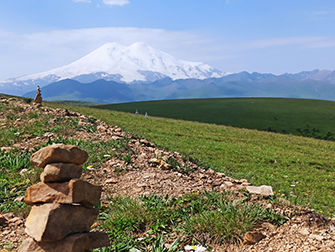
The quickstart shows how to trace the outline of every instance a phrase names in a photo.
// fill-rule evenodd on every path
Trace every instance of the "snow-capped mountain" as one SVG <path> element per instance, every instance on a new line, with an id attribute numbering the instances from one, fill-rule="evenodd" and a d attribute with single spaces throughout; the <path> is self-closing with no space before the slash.
<path id="1" fill-rule="evenodd" d="M 197 79 L 218 78 L 227 75 L 205 63 L 180 60 L 166 53 L 151 47 L 147 44 L 142 42 L 137 42 L 127 47 L 116 43 L 108 43 L 99 48 L 78 60 L 68 65 L 44 72 L 6 80 L 0 83 L 0 93 L 2 92 L 19 95 L 31 90 L 35 89 L 37 84 L 42 87 L 48 84 L 65 79 L 72 79 L 84 83 L 88 83 L 99 79 L 110 80 L 131 84 L 140 82 L 155 81 L 169 76 L 172 80 L 193 78 Z"/>

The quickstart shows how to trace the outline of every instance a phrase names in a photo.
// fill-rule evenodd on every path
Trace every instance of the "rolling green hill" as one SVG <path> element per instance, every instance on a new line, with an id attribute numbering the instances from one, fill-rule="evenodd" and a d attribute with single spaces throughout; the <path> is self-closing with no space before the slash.
<path id="1" fill-rule="evenodd" d="M 272 133 L 226 126 L 155 117 L 149 115 L 148 119 L 141 115 L 137 116 L 133 113 L 128 113 L 92 108 L 60 105 L 61 107 L 95 117 L 111 125 L 117 125 L 138 135 L 151 141 L 160 147 L 181 153 L 186 159 L 190 159 L 205 167 L 210 167 L 237 179 L 245 178 L 254 185 L 271 185 L 278 196 L 284 194 L 285 198 L 296 204 L 309 206 L 329 216 L 333 216 L 335 212 L 334 194 L 335 190 L 335 163 L 334 159 L 335 147 L 335 142 L 297 136 Z M 264 101 L 263 105 L 259 105 L 261 114 L 268 110 L 266 100 L 260 99 L 251 100 L 247 99 L 241 99 L 249 102 L 248 107 L 240 104 L 239 114 L 259 100 Z M 308 107 L 305 113 L 300 104 L 299 112 L 308 116 Z M 295 113 L 289 117 L 293 120 L 299 113 Z M 328 107 L 321 103 L 319 109 Z M 298 102 L 301 100 L 288 100 L 288 102 Z M 275 98 L 275 101 L 287 101 L 286 99 L 280 100 Z M 182 109 L 185 104 L 181 103 L 179 108 Z M 231 101 L 240 102 L 237 98 Z M 312 110 L 310 118 L 314 118 Z M 297 117 L 294 122 L 300 122 Z M 331 125 L 328 120 L 326 125 Z M 285 113 L 291 113 L 288 109 Z M 274 108 L 279 105 L 273 104 Z M 315 104 L 316 112 L 318 107 Z M 307 103 L 312 101 L 302 101 Z M 55 107 L 60 107 L 59 103 Z M 204 118 L 207 114 L 202 114 Z M 301 116 L 301 120 L 306 117 Z M 328 109 L 333 108 L 329 105 Z"/>
<path id="2" fill-rule="evenodd" d="M 135 113 L 136 109 L 142 115 L 147 112 L 150 116 L 154 116 L 200 122 L 244 128 L 262 130 L 273 132 L 305 136 L 328 140 L 334 140 L 335 136 L 335 102 L 329 101 L 298 99 L 270 98 L 221 98 L 219 99 L 199 99 L 171 100 L 144 102 L 139 102 L 96 106 L 96 108 Z"/>

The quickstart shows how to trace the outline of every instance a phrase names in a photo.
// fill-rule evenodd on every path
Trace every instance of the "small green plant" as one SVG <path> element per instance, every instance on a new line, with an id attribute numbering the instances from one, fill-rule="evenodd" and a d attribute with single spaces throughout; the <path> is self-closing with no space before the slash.
<path id="1" fill-rule="evenodd" d="M 22 100 L 26 103 L 28 104 L 32 102 L 34 100 L 31 98 L 27 97 L 23 97 Z"/>
<path id="2" fill-rule="evenodd" d="M 127 154 L 122 158 L 126 163 L 130 163 L 132 159 L 132 156 L 128 154 Z"/>
<path id="3" fill-rule="evenodd" d="M 119 244 L 117 239 L 124 236 L 131 237 L 137 234 L 145 234 L 156 238 L 150 246 L 157 251 L 161 250 L 166 251 L 163 241 L 163 237 L 176 232 L 181 235 L 189 236 L 194 234 L 201 239 L 211 237 L 211 242 L 220 244 L 229 241 L 241 241 L 243 234 L 249 230 L 255 225 L 266 221 L 275 224 L 280 225 L 286 221 L 286 217 L 280 215 L 269 209 L 263 209 L 259 204 L 249 205 L 247 197 L 239 201 L 231 200 L 231 194 L 218 192 L 209 192 L 188 194 L 177 198 L 168 195 L 164 196 L 154 195 L 143 196 L 136 199 L 124 198 L 120 196 L 111 199 L 112 203 L 103 209 L 99 216 L 101 223 L 100 227 L 108 232 L 113 243 Z M 142 243 L 136 245 L 138 248 L 145 245 Z M 147 242 L 145 246 L 149 246 L 151 244 Z M 135 247 L 134 243 L 130 246 Z"/>
<path id="4" fill-rule="evenodd" d="M 88 117 L 88 122 L 96 126 L 97 122 L 96 124 L 96 118 L 92 117 Z"/>
<path id="5" fill-rule="evenodd" d="M 148 222 L 148 217 L 143 206 L 137 201 L 127 198 L 118 197 L 113 199 L 113 204 L 109 205 L 108 211 L 102 212 L 100 215 L 100 219 L 104 220 L 103 227 L 108 229 L 111 232 L 130 232 L 144 230 L 145 226 Z"/>
<path id="6" fill-rule="evenodd" d="M 166 164 L 167 163 L 171 165 L 173 169 L 177 170 L 180 169 L 179 164 L 174 158 L 170 157 L 166 160 Z"/>
<path id="7" fill-rule="evenodd" d="M 212 203 L 210 208 L 205 209 L 195 214 L 189 219 L 186 222 L 184 227 L 186 232 L 190 234 L 195 234 L 199 237 L 211 237 L 212 242 L 221 244 L 227 241 L 236 242 L 241 242 L 242 240 L 243 234 L 260 221 L 269 221 L 278 223 L 277 220 L 286 221 L 284 218 L 270 210 L 264 209 L 257 204 L 251 205 L 242 202 L 244 201 L 229 200 L 229 194 L 223 194 L 216 192 L 212 192 L 210 193 L 204 193 L 204 196 Z"/>
<path id="8" fill-rule="evenodd" d="M 26 189 L 36 181 L 39 175 L 37 171 L 31 166 L 30 161 L 30 153 L 20 153 L 16 151 L 6 152 L 0 152 L 0 212 L 16 212 L 14 213 L 22 212 L 26 214 L 27 205 L 20 201 L 14 202 L 16 198 L 24 196 Z M 27 169 L 25 175 L 21 176 L 19 173 L 23 169 Z"/>
<path id="9" fill-rule="evenodd" d="M 89 124 L 85 125 L 85 128 L 87 132 L 93 133 L 97 131 L 97 129 L 95 125 L 94 125 Z"/>
<path id="10" fill-rule="evenodd" d="M 24 110 L 24 108 L 20 106 L 14 106 L 16 107 L 12 107 L 12 111 L 16 114 L 17 113 L 23 112 Z"/>
<path id="11" fill-rule="evenodd" d="M 12 114 L 8 115 L 7 114 L 7 119 L 9 120 L 13 120 L 12 121 L 18 118 L 18 117 Z"/>
<path id="12" fill-rule="evenodd" d="M 154 252 L 174 252 L 178 251 L 178 249 L 180 242 L 180 238 L 178 238 L 171 244 L 170 248 L 167 248 L 164 243 L 165 243 L 165 241 L 162 236 L 159 236 L 156 240 L 152 245 L 151 251 Z"/>

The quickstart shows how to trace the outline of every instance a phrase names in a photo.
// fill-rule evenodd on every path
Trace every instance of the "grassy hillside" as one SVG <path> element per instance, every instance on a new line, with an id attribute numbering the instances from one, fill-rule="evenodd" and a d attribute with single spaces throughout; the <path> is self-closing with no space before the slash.
<path id="1" fill-rule="evenodd" d="M 283 213 L 276 213 L 275 208 L 282 205 L 275 196 L 266 201 L 274 203 L 272 209 L 262 207 L 266 202 L 261 198 L 255 202 L 246 191 L 240 192 L 232 191 L 240 185 L 234 185 L 229 192 L 218 186 L 229 181 L 239 183 L 223 175 L 201 169 L 178 154 L 157 149 L 148 141 L 149 148 L 132 134 L 128 134 L 117 127 L 110 126 L 91 117 L 87 117 L 65 110 L 33 106 L 29 101 L 23 102 L 17 98 L 4 99 L 0 94 L 0 120 L 1 124 L 0 153 L 0 206 L 2 231 L 7 229 L 0 237 L 0 250 L 16 251 L 22 240 L 24 231 L 23 218 L 14 218 L 15 215 L 27 216 L 30 209 L 22 200 L 28 187 L 38 182 L 42 169 L 33 166 L 29 161 L 33 152 L 41 148 L 54 143 L 73 144 L 88 152 L 89 156 L 83 167 L 84 173 L 82 178 L 94 184 L 105 185 L 101 201 L 96 207 L 100 208 L 99 218 L 94 225 L 94 230 L 103 230 L 107 232 L 111 243 L 110 247 L 93 251 L 128 251 L 135 247 L 143 251 L 167 251 L 164 244 L 174 241 L 174 251 L 181 251 L 186 244 L 194 245 L 199 243 L 209 248 L 235 242 L 242 241 L 244 234 L 264 222 L 273 225 L 280 225 L 287 221 L 293 209 Z M 150 160 L 157 152 L 162 154 L 161 158 L 168 157 L 163 170 L 158 164 L 154 165 Z M 150 184 L 146 189 L 138 185 L 140 181 Z M 216 187 L 219 191 L 211 191 L 213 181 L 217 181 Z M 110 184 L 110 176 L 117 179 L 117 184 Z M 108 128 L 107 132 L 100 132 L 101 127 Z M 13 236 L 11 232 L 20 233 L 19 237 Z M 161 177 L 165 172 L 165 178 L 157 180 L 155 178 Z M 149 173 L 152 179 L 147 181 Z M 139 189 L 134 195 L 135 188 Z M 20 219 L 20 226 L 16 223 Z M 155 184 L 155 189 L 150 188 Z M 7 214 L 4 218 L 2 213 Z"/>
<path id="2" fill-rule="evenodd" d="M 147 111 L 149 115 L 170 118 L 231 126 L 235 127 L 253 129 L 312 137 L 322 139 L 335 139 L 335 102 L 329 101 L 299 99 L 261 98 L 222 98 L 220 99 L 203 99 L 173 100 L 142 102 L 105 105 L 101 105 L 96 107 L 97 108 L 113 110 L 134 113 L 137 108 L 140 114 L 145 114 Z"/>
<path id="3" fill-rule="evenodd" d="M 66 107 L 72 110 L 93 116 L 110 124 L 120 126 L 170 150 L 177 151 L 191 159 L 197 160 L 205 166 L 211 167 L 237 179 L 245 178 L 255 185 L 267 184 L 273 187 L 277 194 L 295 203 L 308 205 L 329 216 L 335 214 L 335 159 L 335 142 L 282 134 L 235 128 L 226 126 L 152 117 L 137 116 L 133 114 L 99 109 L 79 107 Z M 277 117 L 279 122 L 285 120 L 277 114 L 270 114 L 265 108 L 267 99 L 242 99 L 245 106 L 240 106 L 239 110 L 234 109 L 235 113 L 247 116 L 246 110 L 253 105 L 257 105 L 261 112 L 253 111 L 255 117 L 268 113 L 269 123 L 273 117 Z M 289 116 L 295 122 L 300 121 L 296 117 L 302 118 L 301 126 L 309 123 L 311 127 L 319 127 L 323 132 L 327 129 L 322 127 L 322 122 L 312 121 L 304 121 L 309 113 L 311 118 L 317 117 L 306 108 L 305 116 L 295 113 Z M 292 106 L 301 102 L 305 104 L 315 103 L 315 111 L 320 112 L 319 118 L 326 118 L 327 111 L 321 113 L 324 106 L 318 107 L 319 101 L 289 100 Z M 239 107 L 239 103 L 234 105 L 235 99 L 227 103 L 222 100 L 223 113 L 234 114 L 229 106 Z M 281 111 L 283 115 L 290 113 L 289 106 L 284 106 Z M 284 105 L 283 102 L 288 100 L 275 99 L 279 104 Z M 202 116 L 209 118 L 203 111 Z M 264 117 L 260 117 L 259 126 Z M 183 103 L 178 107 L 183 110 Z M 244 121 L 234 116 L 235 120 Z M 303 107 L 300 103 L 300 114 Z M 177 111 L 176 104 L 173 110 Z M 329 108 L 335 104 L 330 103 Z M 154 114 L 149 109 L 149 114 Z M 220 116 L 225 120 L 226 116 Z M 249 106 L 245 105 L 249 102 Z"/>
<path id="4" fill-rule="evenodd" d="M 310 226 L 310 232 L 314 234 L 312 220 L 325 221 L 324 217 L 311 211 L 304 211 L 286 206 L 288 200 L 294 203 L 311 207 L 328 217 L 335 214 L 335 179 L 334 175 L 335 163 L 333 157 L 335 153 L 335 142 L 275 133 L 235 128 L 226 126 L 153 117 L 84 107 L 45 103 L 42 108 L 32 107 L 30 99 L 20 103 L 17 99 L 4 99 L 0 99 L 0 113 L 1 131 L 0 146 L 8 147 L 0 151 L 0 212 L 7 213 L 12 212 L 26 216 L 30 209 L 20 200 L 29 186 L 38 182 L 41 169 L 34 168 L 29 162 L 31 154 L 40 148 L 53 143 L 75 144 L 89 153 L 89 158 L 83 166 L 84 172 L 83 178 L 95 183 L 105 184 L 116 175 L 118 184 L 109 185 L 100 204 L 100 215 L 94 227 L 108 232 L 112 247 L 94 251 L 127 251 L 131 248 L 137 248 L 143 251 L 163 250 L 165 242 L 193 245 L 199 242 L 208 248 L 215 246 L 215 251 L 224 251 L 216 246 L 235 246 L 231 243 L 242 241 L 244 234 L 264 224 L 270 224 L 279 237 L 271 236 L 270 241 L 285 240 L 292 240 L 288 228 L 295 234 L 297 224 L 295 216 L 304 216 L 306 225 Z M 203 189 L 217 179 L 210 175 L 215 173 L 196 168 L 188 160 L 196 161 L 203 168 L 210 167 L 223 172 L 236 179 L 245 178 L 255 185 L 267 184 L 273 187 L 276 195 L 265 199 L 256 199 L 245 190 L 234 186 L 223 192 L 227 188 L 215 187 L 218 191 L 202 192 Z M 171 167 L 162 169 L 150 162 L 152 155 L 164 159 L 155 153 L 159 149 L 141 145 L 141 141 L 132 134 L 122 132 L 123 137 L 115 139 L 119 134 L 109 134 L 110 130 L 116 133 L 120 131 L 115 125 L 119 126 L 149 140 L 170 151 L 169 158 L 165 160 Z M 0 240 L 0 248 L 12 250 L 18 246 L 19 241 L 12 239 L 11 233 L 4 234 Z M 169 194 L 165 197 L 155 194 L 165 192 L 168 187 L 172 193 L 181 186 L 185 192 L 191 193 L 176 197 Z M 136 199 L 111 193 L 118 189 L 128 193 L 139 189 Z M 234 184 L 242 182 L 227 178 L 221 174 L 218 180 L 222 183 L 230 181 Z M 83 113 L 86 117 L 61 109 L 53 109 L 49 107 L 63 107 Z M 275 227 L 286 222 L 285 234 Z M 9 226 L 17 232 L 23 232 L 24 226 Z M 102 125 L 109 128 L 104 133 L 98 130 Z M 331 238 L 321 241 L 333 246 Z M 141 181 L 150 184 L 143 190 Z M 155 175 L 148 181 L 148 173 Z M 100 122 L 96 118 L 103 120 L 110 125 Z M 277 245 L 274 250 L 278 250 L 281 244 Z M 157 189 L 152 193 L 152 185 Z M 258 251 L 265 251 L 262 249 L 253 247 Z"/>

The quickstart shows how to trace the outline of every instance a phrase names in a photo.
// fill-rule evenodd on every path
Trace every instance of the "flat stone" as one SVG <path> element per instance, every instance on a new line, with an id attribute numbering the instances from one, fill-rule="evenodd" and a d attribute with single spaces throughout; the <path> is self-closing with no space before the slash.
<path id="1" fill-rule="evenodd" d="M 46 183 L 49 182 L 63 182 L 68 181 L 73 178 L 80 178 L 82 174 L 82 169 L 83 171 L 82 166 L 71 163 L 51 163 L 47 165 L 46 165 L 43 172 L 41 173 L 40 177 L 41 181 Z"/>
<path id="2" fill-rule="evenodd" d="M 70 204 L 77 203 L 81 204 L 85 206 L 95 206 L 98 204 L 101 194 L 102 188 L 99 186 L 93 185 L 85 181 L 78 179 L 73 179 L 69 181 L 62 183 L 40 183 L 30 186 L 27 190 L 25 195 L 24 200 L 27 205 L 32 205 L 40 203 L 55 203 Z"/>
<path id="3" fill-rule="evenodd" d="M 8 223 L 14 223 L 21 220 L 19 217 L 15 217 L 9 220 L 8 219 Z"/>
<path id="4" fill-rule="evenodd" d="M 159 168 L 163 168 L 168 169 L 172 167 L 173 166 L 169 164 L 162 160 L 155 158 L 153 158 L 149 160 L 150 163 L 154 163 L 160 166 L 159 167 Z M 146 157 L 145 155 L 141 155 L 137 157 L 140 159 L 145 159 Z"/>
<path id="5" fill-rule="evenodd" d="M 13 217 L 14 219 L 14 214 L 10 212 L 11 213 L 6 213 L 1 215 L 3 216 L 8 220 L 12 219 Z"/>
<path id="6" fill-rule="evenodd" d="M 33 154 L 32 155 L 30 160 L 31 164 L 38 167 L 43 168 L 48 164 L 53 163 L 73 163 L 79 165 L 85 163 L 88 157 L 88 153 L 74 145 L 54 144 L 55 145 L 50 145 L 41 149 Z"/>
<path id="7" fill-rule="evenodd" d="M 228 181 L 224 181 L 224 184 L 228 187 L 232 187 L 234 184 L 233 183 Z"/>
<path id="8" fill-rule="evenodd" d="M 32 206 L 30 213 L 26 220 L 25 227 L 26 225 L 26 233 L 38 242 L 53 241 L 61 240 L 71 233 L 81 233 L 88 232 L 91 226 L 98 215 L 99 209 L 95 208 L 87 208 L 83 206 L 66 205 L 55 203 L 47 203 L 45 204 Z"/>
<path id="9" fill-rule="evenodd" d="M 272 232 L 273 232 L 278 228 L 276 226 L 268 222 L 264 222 L 263 224 L 262 222 L 262 227 L 268 229 Z"/>
<path id="10" fill-rule="evenodd" d="M 7 222 L 7 219 L 4 215 L 0 214 L 0 225 Z"/>
<path id="11" fill-rule="evenodd" d="M 0 150 L 4 152 L 10 152 L 12 148 L 10 147 L 1 147 L 1 149 Z"/>
<path id="12" fill-rule="evenodd" d="M 305 228 L 301 228 L 299 231 L 300 234 L 305 235 L 309 235 L 309 233 L 310 233 L 308 228 L 304 227 Z"/>
<path id="13" fill-rule="evenodd" d="M 97 131 L 102 132 L 106 132 L 107 130 L 107 128 L 102 125 L 99 125 L 96 127 Z"/>
<path id="14" fill-rule="evenodd" d="M 91 233 L 73 234 L 68 236 L 64 239 L 59 241 L 53 242 L 37 242 L 31 238 L 24 240 L 18 251 L 21 252 L 35 251 L 38 252 L 77 252 L 110 246 L 109 236 L 105 233 L 99 232 L 89 232 Z"/>
<path id="15" fill-rule="evenodd" d="M 312 234 L 310 234 L 309 237 L 310 238 L 320 241 L 325 240 L 323 239 L 327 239 L 326 238 L 320 235 Z"/>
<path id="16" fill-rule="evenodd" d="M 25 168 L 21 170 L 19 174 L 21 175 L 19 176 L 23 176 L 22 177 L 26 175 L 28 171 L 29 170 Z"/>
<path id="17" fill-rule="evenodd" d="M 272 189 L 272 187 L 270 186 L 263 185 L 261 186 L 247 186 L 246 188 L 249 193 L 253 193 L 263 196 L 270 196 L 274 195 Z"/>
<path id="18" fill-rule="evenodd" d="M 256 232 L 249 232 L 245 233 L 244 238 L 244 242 L 242 243 L 246 244 L 251 245 L 256 243 L 265 238 L 266 236 L 264 235 L 260 232 L 254 231 Z"/>
<path id="19" fill-rule="evenodd" d="M 108 184 L 114 184 L 118 183 L 119 180 L 116 178 L 109 178 L 111 179 L 107 179 L 105 182 Z"/>
<path id="20" fill-rule="evenodd" d="M 292 203 L 288 200 L 281 197 L 279 197 L 278 200 L 284 204 L 288 206 Z"/>
<path id="21" fill-rule="evenodd" d="M 15 198 L 13 202 L 15 203 L 18 202 L 23 202 L 24 198 L 24 196 L 20 196 L 16 198 Z"/>

